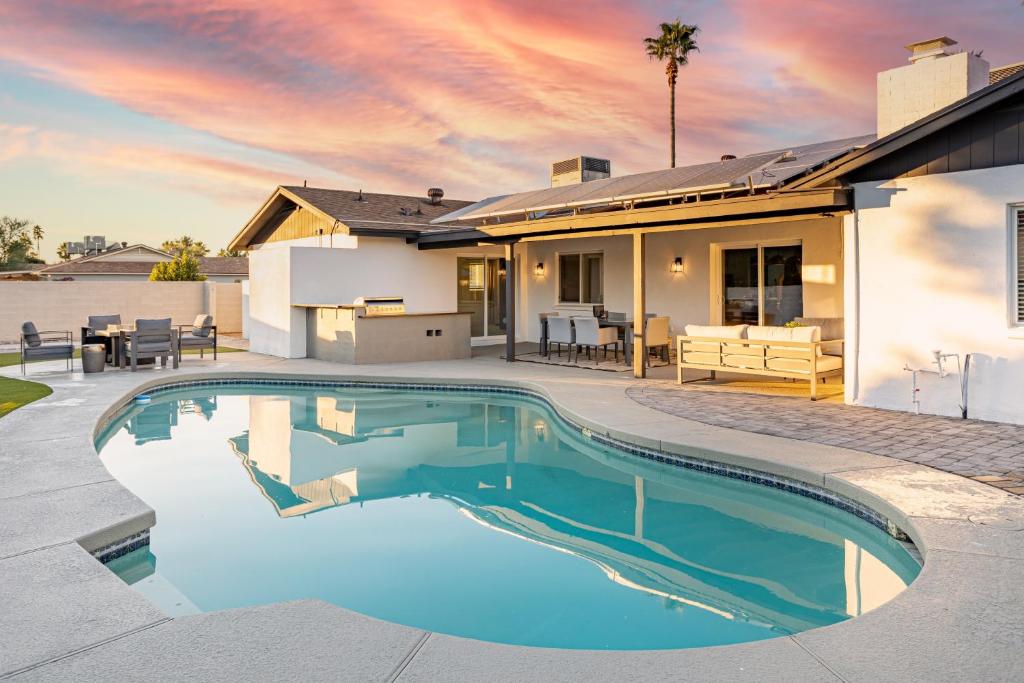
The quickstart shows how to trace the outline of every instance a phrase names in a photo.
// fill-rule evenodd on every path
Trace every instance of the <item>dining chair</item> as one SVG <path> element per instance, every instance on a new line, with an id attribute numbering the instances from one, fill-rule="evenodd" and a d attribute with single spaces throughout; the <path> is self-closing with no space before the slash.
<path id="1" fill-rule="evenodd" d="M 594 348 L 594 357 L 595 363 L 599 363 L 599 351 L 603 349 L 606 360 L 609 346 L 613 347 L 615 361 L 618 362 L 618 354 L 619 342 L 617 328 L 600 327 L 598 318 L 581 316 L 573 318 L 573 322 L 575 329 L 575 343 L 577 347 L 577 363 L 580 348 L 586 348 L 587 358 L 590 359 L 590 350 Z"/>
<path id="2" fill-rule="evenodd" d="M 561 346 L 564 345 L 568 347 L 569 360 L 571 361 L 573 346 L 575 342 L 575 331 L 572 324 L 572 318 L 557 316 L 547 318 L 548 330 L 548 347 L 554 346 L 557 354 L 560 356 L 561 352 Z"/>
<path id="3" fill-rule="evenodd" d="M 645 322 L 645 333 L 643 339 L 648 356 L 652 350 L 658 350 L 660 356 L 665 362 L 669 362 L 669 353 L 671 345 L 670 328 L 670 317 L 650 317 Z"/>

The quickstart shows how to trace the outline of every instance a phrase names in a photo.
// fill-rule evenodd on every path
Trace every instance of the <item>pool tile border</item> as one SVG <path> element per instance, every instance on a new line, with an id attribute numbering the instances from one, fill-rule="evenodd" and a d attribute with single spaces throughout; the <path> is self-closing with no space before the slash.
<path id="1" fill-rule="evenodd" d="M 696 457 L 670 453 L 657 449 L 643 447 L 597 433 L 566 418 L 542 392 L 520 387 L 473 383 L 444 383 L 389 381 L 279 379 L 257 378 L 212 378 L 165 383 L 148 390 L 140 391 L 121 402 L 107 414 L 96 433 L 102 433 L 122 410 L 135 402 L 138 395 L 155 396 L 193 387 L 222 386 L 297 386 L 309 388 L 353 388 L 431 392 L 438 393 L 473 392 L 526 397 L 540 401 L 552 411 L 563 424 L 587 440 L 648 460 L 705 473 L 739 480 L 784 491 L 820 502 L 853 515 L 873 525 L 901 542 L 911 542 L 909 535 L 894 521 L 870 507 L 836 492 L 788 477 Z M 132 536 L 93 553 L 105 563 L 149 543 L 147 531 L 145 542 L 123 552 L 115 549 L 108 552 L 107 548 L 132 545 Z"/>

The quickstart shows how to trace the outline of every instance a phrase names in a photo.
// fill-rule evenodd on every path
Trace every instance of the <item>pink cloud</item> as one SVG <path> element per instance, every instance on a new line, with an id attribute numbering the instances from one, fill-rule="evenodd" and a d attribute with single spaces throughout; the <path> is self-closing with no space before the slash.
<path id="1" fill-rule="evenodd" d="M 0 57 L 44 79 L 109 99 L 132 109 L 255 148 L 280 153 L 354 179 L 356 184 L 382 191 L 420 192 L 429 185 L 444 184 L 452 196 L 474 197 L 538 185 L 550 161 L 580 153 L 608 155 L 618 173 L 663 167 L 667 160 L 667 95 L 662 67 L 645 58 L 640 40 L 669 17 L 617 2 L 576 3 L 472 1 L 341 3 L 330 0 L 250 2 L 246 0 L 55 2 L 25 0 L 0 7 Z M 972 20 L 956 19 L 959 3 L 928 2 L 928 12 L 897 3 L 736 2 L 691 9 L 685 20 L 702 24 L 701 52 L 683 72 L 679 95 L 680 148 L 684 162 L 869 131 L 873 120 L 874 73 L 901 61 L 899 44 L 933 33 L 955 31 L 982 38 L 984 22 L 996 16 L 995 2 L 972 9 Z M 244 184 L 273 184 L 275 174 L 217 159 L 182 158 L 166 151 L 157 157 L 171 175 L 196 173 L 214 187 L 244 178 Z M 994 32 L 997 43 L 1012 45 L 1012 32 Z M 915 22 L 914 35 L 905 35 L 907 22 Z M 130 164 L 130 152 L 117 163 Z"/>

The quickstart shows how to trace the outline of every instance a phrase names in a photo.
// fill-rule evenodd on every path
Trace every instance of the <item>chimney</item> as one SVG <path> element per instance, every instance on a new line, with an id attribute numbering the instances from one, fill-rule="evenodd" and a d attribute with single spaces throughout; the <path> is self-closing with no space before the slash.
<path id="1" fill-rule="evenodd" d="M 610 177 L 610 160 L 581 156 L 551 164 L 551 186 L 556 187 L 580 183 Z"/>
<path id="2" fill-rule="evenodd" d="M 989 63 L 978 54 L 951 49 L 958 42 L 944 36 L 906 45 L 911 54 L 908 65 L 881 72 L 877 77 L 877 135 L 883 137 L 973 93 L 989 84 Z"/>

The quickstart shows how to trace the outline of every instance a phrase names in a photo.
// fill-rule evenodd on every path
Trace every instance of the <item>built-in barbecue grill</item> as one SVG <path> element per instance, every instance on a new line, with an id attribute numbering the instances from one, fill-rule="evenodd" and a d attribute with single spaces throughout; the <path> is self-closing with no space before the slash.
<path id="1" fill-rule="evenodd" d="M 403 297 L 359 297 L 354 300 L 353 305 L 365 308 L 364 316 L 369 317 L 387 315 L 403 315 L 406 311 Z"/>

